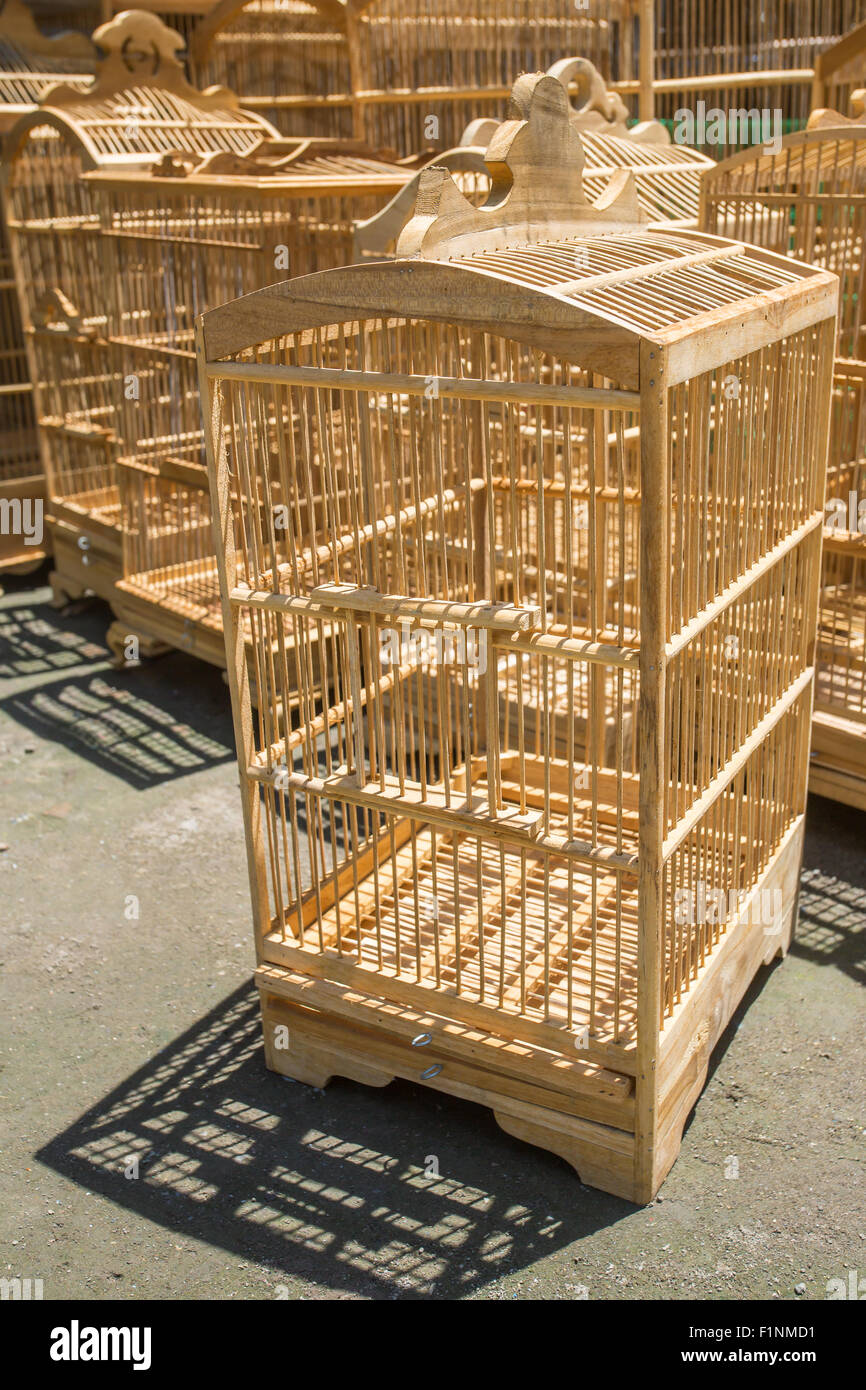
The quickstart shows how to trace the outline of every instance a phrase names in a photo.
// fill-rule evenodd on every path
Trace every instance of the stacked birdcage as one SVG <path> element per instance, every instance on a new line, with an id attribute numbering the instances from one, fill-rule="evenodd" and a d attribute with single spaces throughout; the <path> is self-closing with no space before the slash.
<path id="1" fill-rule="evenodd" d="M 811 790 L 866 808 L 866 500 L 866 316 L 863 303 L 866 260 L 866 124 L 822 113 L 815 128 L 786 138 L 777 152 L 745 153 L 719 165 L 705 180 L 702 197 L 702 226 L 832 270 L 841 279 L 829 451 L 827 505 L 817 658 L 818 663 L 810 786 Z"/>
<path id="2" fill-rule="evenodd" d="M 860 0 L 776 0 L 756 6 L 744 0 L 684 5 L 655 0 L 655 115 L 673 121 L 680 110 L 698 113 L 699 105 L 711 123 L 714 111 L 723 114 L 726 132 L 720 137 L 713 124 L 700 123 L 704 132 L 695 143 L 708 145 L 717 158 L 742 145 L 774 138 L 805 123 L 817 90 L 824 93 L 820 103 L 846 104 L 853 66 L 861 69 L 866 51 L 866 32 Z M 739 114 L 756 113 L 757 129 L 751 116 L 743 126 Z M 760 114 L 765 113 L 770 124 L 761 133 Z"/>
<path id="3" fill-rule="evenodd" d="M 506 1130 L 565 1156 L 588 1184 L 647 1201 L 670 1168 L 714 1046 L 761 962 L 785 949 L 792 929 L 803 829 L 837 282 L 831 274 L 728 240 L 646 223 L 628 170 L 591 204 L 583 192 L 584 153 L 560 84 L 545 75 L 522 82 L 514 92 L 525 119 L 502 125 L 488 148 L 492 196 L 478 209 L 442 170 L 428 170 L 393 261 L 332 270 L 262 290 L 204 315 L 199 345 L 227 647 L 245 814 L 267 1060 L 277 1071 L 321 1086 L 335 1073 L 381 1086 L 397 1075 L 491 1106 Z M 252 717 L 245 632 L 252 633 L 259 716 Z M 276 524 L 275 486 L 292 504 Z"/>
<path id="4" fill-rule="evenodd" d="M 243 94 L 245 104 L 264 112 L 284 134 L 349 139 L 362 128 L 353 115 L 350 49 L 347 31 L 353 30 L 354 6 L 307 0 L 251 0 L 244 5 L 225 0 L 211 5 L 209 13 L 194 26 L 189 41 L 189 68 L 201 86 L 218 81 Z"/>
<path id="5" fill-rule="evenodd" d="M 52 583 L 59 600 L 91 590 L 108 598 L 121 570 L 120 510 L 115 467 L 116 444 L 125 389 L 121 359 L 110 340 L 107 303 L 111 288 L 104 271 L 102 227 L 84 173 L 97 168 L 145 168 L 171 150 L 180 149 L 200 156 L 226 151 L 243 153 L 276 132 L 259 117 L 240 110 L 230 92 L 200 93 L 188 85 L 176 56 L 183 42 L 152 15 L 132 11 L 99 28 L 94 37 L 107 53 L 91 86 L 84 93 L 69 84 L 52 87 L 35 110 L 23 117 L 10 132 L 7 157 L 6 208 L 34 389 L 55 561 Z"/>
<path id="6" fill-rule="evenodd" d="M 406 155 L 428 148 L 444 150 L 456 144 L 467 123 L 481 117 L 501 118 L 514 76 L 522 71 L 546 69 L 565 54 L 580 52 L 601 69 L 609 64 L 616 20 L 619 44 L 630 44 L 630 0 L 619 0 L 602 15 L 568 0 L 513 0 L 393 0 L 253 0 L 243 5 L 223 0 L 190 39 L 190 61 L 198 80 L 225 81 L 287 133 L 358 137 Z"/>
<path id="7" fill-rule="evenodd" d="M 29 516 L 11 514 L 0 535 L 0 569 L 29 569 L 43 560 L 48 545 L 43 525 L 35 510 L 44 506 L 44 479 L 41 468 L 26 349 L 22 330 L 11 250 L 4 217 L 0 215 L 0 500 L 9 508 L 27 508 Z M 95 49 L 82 35 L 64 35 L 55 39 L 43 35 L 20 0 L 7 0 L 0 11 L 0 134 L 4 134 L 63 73 L 74 86 L 86 87 L 95 59 Z"/>
<path id="8" fill-rule="evenodd" d="M 216 561 L 210 530 L 210 510 L 193 336 L 196 314 L 281 278 L 290 270 L 302 275 L 351 260 L 353 218 L 368 215 L 406 181 L 409 172 L 353 141 L 267 141 L 246 156 L 216 155 L 203 160 L 173 155 L 144 171 L 97 172 L 84 176 L 102 227 L 101 265 L 112 294 L 110 338 L 125 384 L 118 471 L 124 543 L 123 574 L 110 599 L 117 619 L 108 638 L 120 659 L 134 633 L 153 652 L 159 645 L 180 647 L 219 665 L 225 661 Z"/>

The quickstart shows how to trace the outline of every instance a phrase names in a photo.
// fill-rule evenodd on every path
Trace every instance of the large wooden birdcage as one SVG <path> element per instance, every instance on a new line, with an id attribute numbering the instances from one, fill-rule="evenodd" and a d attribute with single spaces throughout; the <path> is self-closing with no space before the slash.
<path id="1" fill-rule="evenodd" d="M 53 584 L 58 598 L 75 597 L 89 589 L 107 598 L 121 569 L 120 513 L 115 470 L 115 447 L 125 388 L 120 358 L 109 340 L 106 281 L 100 223 L 84 173 L 99 168 L 144 168 L 174 149 L 196 154 L 246 151 L 277 133 L 260 117 L 240 110 L 228 91 L 198 92 L 187 83 L 176 55 L 183 42 L 152 15 L 132 11 L 99 28 L 94 37 L 106 54 L 90 87 L 84 93 L 69 83 L 52 87 L 37 107 L 19 120 L 8 135 L 5 202 L 37 414 L 39 440 L 46 479 L 55 565 Z"/>
<path id="2" fill-rule="evenodd" d="M 785 138 L 777 154 L 741 154 L 715 167 L 703 183 L 701 225 L 707 232 L 723 232 L 834 271 L 840 283 L 830 442 L 810 788 L 816 792 L 866 809 L 866 335 L 866 125 L 822 111 L 814 128 Z"/>
<path id="3" fill-rule="evenodd" d="M 572 0 L 359 0 L 222 0 L 190 38 L 190 64 L 199 81 L 224 81 L 288 134 L 351 135 L 406 155 L 430 147 L 441 151 L 455 145 L 468 122 L 484 116 L 501 117 L 514 75 L 527 70 L 544 70 L 568 53 L 581 52 L 599 68 L 609 68 L 613 44 L 630 46 L 633 0 L 618 0 L 600 10 L 574 4 Z"/>
<path id="4" fill-rule="evenodd" d="M 490 1105 L 506 1130 L 567 1157 L 586 1182 L 639 1201 L 651 1198 L 674 1159 L 712 1049 L 760 964 L 786 948 L 792 928 L 802 843 L 837 282 L 831 274 L 729 240 L 647 224 L 627 170 L 592 204 L 582 193 L 583 151 L 558 82 L 542 75 L 518 86 L 525 119 L 501 125 L 488 150 L 492 197 L 476 209 L 443 171 L 428 171 L 394 259 L 288 281 L 204 314 L 197 348 L 209 432 L 228 663 L 243 793 L 267 1060 L 278 1071 L 320 1086 L 336 1073 L 381 1086 L 397 1075 Z M 251 710 L 246 631 L 252 631 L 259 710 Z"/>
<path id="5" fill-rule="evenodd" d="M 144 171 L 98 171 L 85 176 L 103 230 L 101 261 L 112 296 L 110 339 L 129 389 L 124 392 L 118 479 L 123 537 L 123 573 L 110 599 L 116 616 L 108 640 L 120 659 L 135 635 L 152 652 L 159 646 L 178 646 L 219 665 L 226 664 L 193 336 L 195 316 L 203 310 L 283 278 L 288 270 L 301 275 L 351 261 L 353 218 L 366 217 L 406 181 L 410 173 L 397 163 L 384 161 L 356 141 L 267 141 L 245 156 L 222 154 L 201 160 L 172 156 Z"/>
<path id="6" fill-rule="evenodd" d="M 8 508 L 29 508 L 29 526 L 9 513 L 0 532 L 0 569 L 21 571 L 38 565 L 47 553 L 47 534 L 34 509 L 44 507 L 45 493 L 33 407 L 32 394 L 10 247 L 4 217 L 0 214 L 0 501 Z M 32 107 L 48 87 L 56 84 L 60 73 L 71 83 L 83 87 L 88 85 L 96 54 L 91 42 L 82 35 L 64 34 L 56 38 L 43 36 L 22 0 L 7 0 L 0 10 L 0 135 L 4 136 L 25 111 Z"/>

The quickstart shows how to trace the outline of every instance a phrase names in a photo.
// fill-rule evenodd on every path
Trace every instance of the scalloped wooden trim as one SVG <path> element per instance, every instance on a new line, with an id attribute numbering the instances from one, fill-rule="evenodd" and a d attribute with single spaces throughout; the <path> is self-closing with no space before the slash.
<path id="1" fill-rule="evenodd" d="M 866 87 L 854 91 L 851 95 L 849 104 L 852 115 L 846 116 L 830 108 L 820 108 L 812 111 L 807 121 L 806 130 L 812 130 L 851 126 L 866 126 Z"/>
<path id="2" fill-rule="evenodd" d="M 448 171 L 433 166 L 421 172 L 415 209 L 397 243 L 397 256 L 439 260 L 518 244 L 635 227 L 649 220 L 640 208 L 633 174 L 626 170 L 614 177 L 603 195 L 592 204 L 583 190 L 584 150 L 562 82 L 546 73 L 521 76 L 513 88 L 513 102 L 526 119 L 506 121 L 495 132 L 484 159 L 493 184 L 486 202 L 476 209 L 459 189 Z"/>
<path id="3" fill-rule="evenodd" d="M 663 146 L 672 144 L 670 134 L 661 122 L 654 120 L 643 121 L 631 128 L 627 126 L 628 110 L 619 93 L 608 88 L 602 75 L 588 59 L 581 57 L 571 57 L 560 60 L 547 69 L 548 74 L 561 82 L 567 93 L 572 85 L 577 84 L 581 105 L 571 107 L 571 121 L 577 130 L 611 135 L 636 142 Z"/>
<path id="4" fill-rule="evenodd" d="M 153 13 L 128 9 L 95 30 L 93 39 L 106 54 L 97 67 L 93 85 L 83 92 L 63 82 L 45 91 L 40 101 L 41 106 L 57 107 L 104 102 L 135 87 L 142 87 L 169 92 L 203 111 L 218 109 L 233 111 L 240 109 L 238 96 L 225 87 L 210 87 L 202 92 L 189 83 L 178 55 L 184 48 L 184 41 L 181 35 L 167 26 Z"/>

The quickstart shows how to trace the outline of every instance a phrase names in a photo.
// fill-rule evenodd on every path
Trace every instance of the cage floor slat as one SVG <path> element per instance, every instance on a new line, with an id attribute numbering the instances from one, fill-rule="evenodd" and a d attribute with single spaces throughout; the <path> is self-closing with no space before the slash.
<path id="1" fill-rule="evenodd" d="M 573 873 L 571 889 L 565 864 L 545 872 L 542 858 L 527 851 L 525 875 L 512 856 L 505 855 L 506 869 L 496 845 L 482 845 L 480 897 L 478 883 L 478 842 L 466 835 L 435 832 L 428 828 L 381 861 L 322 913 L 321 931 L 308 926 L 302 944 L 317 952 L 336 949 L 370 970 L 392 969 L 409 979 L 425 978 L 437 981 L 441 987 L 520 1014 L 526 1011 L 576 1033 L 588 1026 L 591 1011 L 606 1040 L 627 1045 L 633 1038 L 637 949 L 637 888 L 624 893 L 619 922 L 611 909 L 616 886 L 614 875 L 596 875 L 594 933 L 592 928 L 593 898 L 589 876 Z M 571 1013 L 569 1009 L 568 951 L 571 955 Z M 595 967 L 591 962 L 593 936 L 596 950 Z"/>

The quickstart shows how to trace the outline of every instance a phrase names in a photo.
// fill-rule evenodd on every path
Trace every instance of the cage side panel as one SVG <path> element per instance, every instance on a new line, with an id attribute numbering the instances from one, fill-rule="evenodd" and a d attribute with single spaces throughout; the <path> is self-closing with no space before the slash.
<path id="1" fill-rule="evenodd" d="M 247 626 L 260 701 L 249 778 L 259 784 L 274 943 L 346 964 L 381 975 L 381 986 L 422 984 L 506 1018 L 517 1033 L 527 1021 L 587 1037 L 590 1046 L 634 1047 L 638 785 L 633 716 L 637 692 L 638 441 L 636 419 L 606 405 L 604 386 L 556 359 L 490 336 L 438 325 L 377 320 L 299 335 L 259 349 L 254 357 L 289 374 L 286 383 L 243 378 L 224 381 L 232 521 L 238 547 L 235 604 Z M 365 372 L 363 389 L 295 382 L 290 373 L 310 367 Z M 544 389 L 567 382 L 598 393 L 598 407 L 547 404 Z M 436 380 L 454 377 L 466 383 L 458 399 L 438 395 Z M 519 383 L 526 400 L 488 394 L 487 384 Z M 396 374 L 410 389 L 384 387 Z"/>

